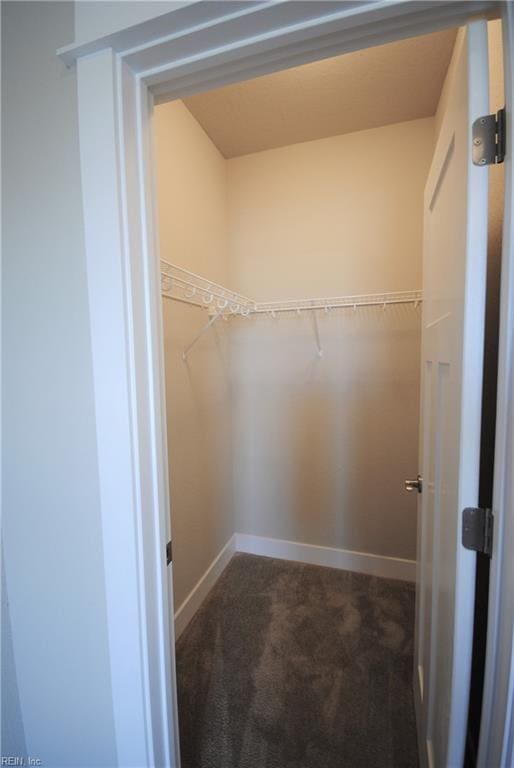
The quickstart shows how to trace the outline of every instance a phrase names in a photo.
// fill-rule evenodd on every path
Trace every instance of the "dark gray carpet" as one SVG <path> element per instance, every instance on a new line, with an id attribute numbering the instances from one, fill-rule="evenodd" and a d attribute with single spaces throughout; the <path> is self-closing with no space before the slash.
<path id="1" fill-rule="evenodd" d="M 177 644 L 178 683 L 182 768 L 414 768 L 418 765 L 412 690 L 414 602 L 414 585 L 325 568 L 240 554 L 236 555 Z"/>

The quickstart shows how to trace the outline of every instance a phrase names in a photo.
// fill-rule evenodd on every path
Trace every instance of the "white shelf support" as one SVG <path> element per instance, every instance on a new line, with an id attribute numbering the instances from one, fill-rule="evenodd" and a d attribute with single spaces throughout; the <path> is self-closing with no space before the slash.
<path id="1" fill-rule="evenodd" d="M 317 349 L 317 354 L 320 359 L 323 355 L 323 352 L 320 339 L 318 320 L 317 316 L 316 311 L 312 312 L 313 319 L 313 323 L 315 336 Z"/>
<path id="2" fill-rule="evenodd" d="M 221 312 L 218 312 L 210 318 L 210 319 L 203 327 L 194 338 L 187 348 L 183 351 L 182 356 L 183 361 L 186 362 L 189 353 L 202 336 L 207 332 L 207 330 L 213 326 L 217 319 L 221 316 Z"/>

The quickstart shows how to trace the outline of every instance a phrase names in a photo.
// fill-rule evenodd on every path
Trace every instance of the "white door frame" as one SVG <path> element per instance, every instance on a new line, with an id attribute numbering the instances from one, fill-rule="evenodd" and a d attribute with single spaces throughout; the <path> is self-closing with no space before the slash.
<path id="1" fill-rule="evenodd" d="M 163 101 L 329 56 L 465 23 L 471 15 L 498 10 L 496 3 L 459 0 L 435 3 L 430 0 L 381 0 L 377 2 L 193 2 L 151 20 L 94 41 L 61 49 L 58 53 L 67 66 L 77 64 L 80 145 L 99 472 L 112 689 L 118 763 L 122 766 L 179 766 L 172 604 L 164 547 L 169 535 L 169 503 L 158 248 L 154 219 L 156 210 L 151 157 L 151 118 L 154 99 Z M 514 486 L 507 481 L 508 462 L 512 459 L 514 425 L 507 421 L 514 404 L 511 373 L 514 302 L 513 236 L 510 210 L 506 218 L 504 248 L 502 332 L 496 480 L 497 523 L 496 548 L 501 541 L 502 512 L 514 506 Z M 506 63 L 512 63 L 512 12 L 502 7 L 507 26 Z M 499 740 L 498 712 L 488 720 L 491 746 Z M 507 101 L 510 131 L 513 96 L 512 78 L 507 74 Z M 509 146 L 506 200 L 514 200 Z M 495 592 L 501 604 L 503 571 L 495 567 Z M 501 647 L 512 646 L 512 631 Z M 514 546 L 512 526 L 507 531 Z"/>
<path id="2" fill-rule="evenodd" d="M 514 764 L 514 513 L 514 245 L 514 166 L 513 162 L 514 134 L 514 6 L 507 2 L 502 9 L 505 87 L 507 118 L 507 154 L 505 160 L 505 190 L 501 277 L 499 356 L 494 480 L 493 493 L 494 531 L 490 578 L 488 630 L 483 705 L 478 760 L 479 768 L 498 766 L 512 768 Z"/>

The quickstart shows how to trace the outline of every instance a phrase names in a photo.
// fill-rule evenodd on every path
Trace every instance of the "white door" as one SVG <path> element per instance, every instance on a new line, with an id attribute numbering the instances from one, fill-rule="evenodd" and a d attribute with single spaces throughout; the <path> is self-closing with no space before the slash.
<path id="1" fill-rule="evenodd" d="M 420 441 L 420 473 L 423 479 L 423 491 L 418 497 L 418 572 L 416 622 L 415 677 L 416 705 L 422 762 L 434 768 L 460 768 L 463 764 L 468 708 L 472 644 L 476 554 L 461 546 L 461 510 L 478 504 L 478 490 L 486 259 L 488 170 L 471 164 L 471 125 L 476 118 L 488 112 L 487 22 L 478 21 L 459 31 L 448 83 L 446 111 L 425 190 L 424 215 L 421 436 Z"/>

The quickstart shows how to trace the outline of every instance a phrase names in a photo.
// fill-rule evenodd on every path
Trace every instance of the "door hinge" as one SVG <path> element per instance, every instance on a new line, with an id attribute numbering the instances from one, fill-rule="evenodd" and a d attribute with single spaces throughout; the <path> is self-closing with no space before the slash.
<path id="1" fill-rule="evenodd" d="M 506 150 L 506 122 L 505 107 L 496 114 L 485 115 L 474 121 L 472 128 L 472 155 L 473 163 L 480 166 L 503 163 Z"/>
<path id="2" fill-rule="evenodd" d="M 466 508 L 463 510 L 462 527 L 462 543 L 465 548 L 482 553 L 490 557 L 492 556 L 493 530 L 494 520 L 492 510 L 484 508 Z"/>
<path id="3" fill-rule="evenodd" d="M 169 565 L 172 561 L 172 542 L 171 540 L 167 542 L 166 547 L 166 564 Z"/>

